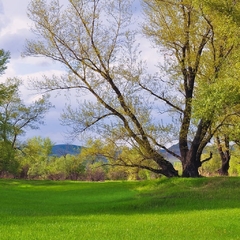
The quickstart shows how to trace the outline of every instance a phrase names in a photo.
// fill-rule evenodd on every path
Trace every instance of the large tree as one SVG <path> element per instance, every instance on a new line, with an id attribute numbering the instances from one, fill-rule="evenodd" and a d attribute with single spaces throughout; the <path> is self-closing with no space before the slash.
<path id="1" fill-rule="evenodd" d="M 170 177 L 179 175 L 172 164 L 164 159 L 149 136 L 154 129 L 151 124 L 150 111 L 148 103 L 139 92 L 138 78 L 142 76 L 143 67 L 136 60 L 137 54 L 134 44 L 134 32 L 130 30 L 130 12 L 131 6 L 127 0 L 101 1 L 97 0 L 89 1 L 81 1 L 71 0 L 67 8 L 63 9 L 57 0 L 51 1 L 49 5 L 44 1 L 31 1 L 29 8 L 29 16 L 35 24 L 34 30 L 41 38 L 27 43 L 25 55 L 46 56 L 62 63 L 67 67 L 68 73 L 64 76 L 60 77 L 46 78 L 37 86 L 41 89 L 51 90 L 58 89 L 75 89 L 79 95 L 79 99 L 84 97 L 84 94 L 89 93 L 93 96 L 95 100 L 84 100 L 76 110 L 69 108 L 65 115 L 68 119 L 68 124 L 74 128 L 74 133 L 78 134 L 85 130 L 94 130 L 104 138 L 113 137 L 115 144 L 127 142 L 137 147 L 145 160 L 140 167 L 148 168 L 148 161 L 155 161 L 155 167 L 151 170 Z"/>
<path id="2" fill-rule="evenodd" d="M 64 114 L 65 123 L 72 127 L 75 135 L 87 130 L 92 130 L 111 143 L 112 156 L 117 160 L 120 150 L 116 151 L 116 147 L 126 146 L 138 151 L 138 162 L 130 160 L 125 163 L 123 158 L 117 163 L 129 166 L 144 168 L 169 177 L 178 175 L 172 164 L 164 158 L 158 149 L 163 148 L 183 162 L 183 176 L 190 177 L 199 177 L 198 169 L 205 160 L 201 160 L 202 151 L 223 122 L 212 120 L 217 116 L 221 115 L 222 107 L 215 108 L 214 102 L 207 104 L 200 102 L 201 109 L 196 103 L 212 89 L 208 87 L 218 81 L 225 72 L 228 61 L 237 59 L 237 55 L 231 58 L 237 47 L 234 21 L 231 20 L 231 14 L 221 14 L 216 11 L 212 11 L 210 6 L 201 1 L 165 1 L 157 0 L 143 1 L 146 20 L 144 27 L 144 32 L 158 46 L 165 52 L 165 66 L 161 70 L 165 77 L 147 74 L 145 64 L 138 59 L 139 54 L 135 40 L 137 33 L 131 23 L 130 3 L 126 0 L 93 0 L 89 1 L 79 0 L 69 0 L 69 4 L 66 9 L 60 5 L 58 0 L 53 0 L 48 4 L 43 0 L 30 2 L 28 13 L 35 26 L 33 30 L 38 35 L 38 39 L 27 42 L 25 56 L 44 56 L 57 61 L 65 65 L 67 69 L 66 75 L 60 77 L 54 76 L 35 83 L 36 88 L 48 91 L 66 89 L 76 90 L 79 98 L 79 105 L 76 109 L 68 108 Z M 161 107 L 166 104 L 166 110 L 178 114 L 180 120 L 175 127 L 176 117 L 172 124 L 166 126 L 162 123 L 160 113 L 155 111 L 157 107 Z M 165 147 L 166 141 L 179 134 L 180 156 Z M 95 99 L 87 97 L 82 101 L 87 92 Z"/>
<path id="3" fill-rule="evenodd" d="M 165 64 L 162 68 L 165 74 L 165 79 L 169 85 L 172 85 L 171 91 L 168 89 L 161 93 L 155 90 L 156 86 L 152 87 L 145 83 L 144 88 L 159 99 L 165 102 L 173 111 L 178 113 L 180 118 L 179 139 L 180 157 L 183 167 L 183 176 L 192 177 L 198 176 L 198 169 L 203 163 L 211 158 L 211 153 L 208 159 L 200 160 L 203 150 L 220 128 L 224 126 L 232 114 L 236 114 L 235 109 L 230 109 L 239 104 L 239 85 L 238 80 L 239 72 L 238 68 L 239 56 L 239 35 L 238 26 L 235 20 L 235 11 L 239 12 L 240 4 L 235 1 L 221 0 L 223 1 L 211 1 L 183 0 L 181 1 L 149 0 L 144 2 L 144 7 L 147 21 L 144 25 L 144 33 L 153 40 L 155 46 L 159 47 L 165 55 Z M 229 68 L 236 74 L 229 74 Z M 178 101 L 173 101 L 175 95 Z"/>

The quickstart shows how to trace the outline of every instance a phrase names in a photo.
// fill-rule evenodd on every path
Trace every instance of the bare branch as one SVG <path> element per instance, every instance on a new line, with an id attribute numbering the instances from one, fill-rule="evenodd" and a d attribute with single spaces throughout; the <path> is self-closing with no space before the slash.
<path id="1" fill-rule="evenodd" d="M 200 166 L 202 166 L 202 164 L 212 159 L 213 154 L 211 153 L 213 152 L 210 152 L 210 156 L 209 157 L 205 159 L 200 162 Z"/>

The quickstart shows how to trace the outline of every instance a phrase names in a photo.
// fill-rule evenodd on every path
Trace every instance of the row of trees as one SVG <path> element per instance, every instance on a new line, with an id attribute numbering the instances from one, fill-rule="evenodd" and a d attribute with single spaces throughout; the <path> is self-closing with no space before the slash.
<path id="1" fill-rule="evenodd" d="M 94 181 L 115 180 L 126 180 L 145 179 L 157 177 L 139 169 L 129 169 L 122 167 L 110 167 L 110 162 L 102 156 L 97 156 L 94 154 L 95 150 L 95 145 L 88 148 L 83 148 L 80 154 L 76 155 L 64 155 L 60 157 L 51 154 L 53 143 L 49 138 L 44 139 L 40 137 L 35 137 L 27 140 L 21 147 L 22 148 L 15 151 L 15 159 L 14 170 L 13 168 L 9 171 L 1 172 L 2 177 L 6 177 L 26 179 L 70 180 Z M 9 161 L 9 164 L 13 165 Z"/>
<path id="2" fill-rule="evenodd" d="M 16 162 L 14 171 L 5 173 L 5 177 L 28 179 L 60 180 L 70 180 L 93 181 L 116 180 L 142 180 L 159 178 L 159 176 L 149 171 L 138 167 L 128 168 L 121 166 L 112 167 L 112 160 L 99 154 L 99 152 L 105 152 L 104 147 L 101 142 L 89 142 L 88 147 L 86 148 L 82 148 L 80 153 L 75 155 L 66 154 L 61 156 L 53 155 L 52 150 L 53 142 L 48 138 L 44 139 L 40 137 L 34 137 L 34 138 L 27 140 L 22 146 L 21 150 L 16 151 L 15 156 Z M 218 169 L 221 163 L 219 154 L 214 154 L 213 159 L 200 168 L 200 173 L 204 176 L 213 176 L 218 175 Z M 232 156 L 231 165 L 229 172 L 231 176 L 240 176 L 240 166 L 238 158 L 239 158 L 240 151 L 238 147 L 234 146 L 232 150 Z M 130 163 L 134 159 L 138 157 L 138 153 L 128 150 L 119 154 L 125 161 Z M 180 170 L 180 162 L 175 162 L 174 167 Z M 212 150 L 213 152 L 215 148 L 211 145 Z"/>

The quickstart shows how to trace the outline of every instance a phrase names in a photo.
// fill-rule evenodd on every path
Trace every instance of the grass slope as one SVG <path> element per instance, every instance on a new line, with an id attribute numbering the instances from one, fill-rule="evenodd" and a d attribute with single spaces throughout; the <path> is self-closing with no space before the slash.
<path id="1" fill-rule="evenodd" d="M 116 240 L 121 239 L 126 240 L 130 239 L 134 240 L 183 239 L 199 240 L 204 239 L 231 239 L 235 240 L 240 239 L 240 178 L 214 178 L 184 179 L 180 178 L 164 179 L 156 181 L 132 182 L 102 182 L 98 183 L 80 182 L 23 181 L 19 180 L 0 180 L 0 240 L 17 240 L 48 239 L 53 240 L 66 239 Z"/>

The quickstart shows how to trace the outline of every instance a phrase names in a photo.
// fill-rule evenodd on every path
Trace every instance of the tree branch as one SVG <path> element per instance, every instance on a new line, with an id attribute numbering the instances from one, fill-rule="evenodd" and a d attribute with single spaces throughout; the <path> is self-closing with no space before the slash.
<path id="1" fill-rule="evenodd" d="M 201 168 L 202 164 L 212 159 L 213 154 L 214 153 L 210 152 L 210 156 L 209 157 L 205 159 L 200 162 L 200 166 Z"/>
<path id="2" fill-rule="evenodd" d="M 153 96 L 163 101 L 168 105 L 172 107 L 178 111 L 182 113 L 183 113 L 183 110 L 179 107 L 170 102 L 169 100 L 162 96 L 162 97 L 156 94 L 151 90 L 143 85 L 139 82 L 139 86 L 143 89 L 147 91 Z"/>

